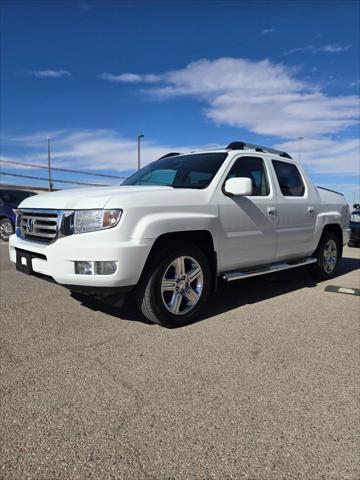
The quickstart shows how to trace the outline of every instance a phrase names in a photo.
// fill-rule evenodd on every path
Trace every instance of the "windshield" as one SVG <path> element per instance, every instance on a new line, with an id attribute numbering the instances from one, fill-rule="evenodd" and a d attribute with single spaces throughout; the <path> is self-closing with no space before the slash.
<path id="1" fill-rule="evenodd" d="M 149 185 L 170 186 L 176 188 L 187 188 L 202 189 L 208 186 L 223 163 L 228 153 L 224 152 L 203 153 L 187 155 L 178 155 L 158 160 L 148 165 L 134 174 L 122 183 L 122 185 Z"/>
<path id="2" fill-rule="evenodd" d="M 25 198 L 35 195 L 35 192 L 16 190 L 0 190 L 0 198 L 1 198 L 3 202 L 13 204 L 17 204 L 17 205 L 22 202 Z"/>

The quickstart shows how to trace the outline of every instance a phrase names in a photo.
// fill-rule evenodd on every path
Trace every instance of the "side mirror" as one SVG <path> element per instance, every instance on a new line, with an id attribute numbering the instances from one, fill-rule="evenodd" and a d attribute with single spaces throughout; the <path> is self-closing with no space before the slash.
<path id="1" fill-rule="evenodd" d="M 253 191 L 252 184 L 252 179 L 245 177 L 239 177 L 237 178 L 232 178 L 228 179 L 225 183 L 224 190 L 227 194 L 237 196 L 248 196 L 252 195 Z"/>

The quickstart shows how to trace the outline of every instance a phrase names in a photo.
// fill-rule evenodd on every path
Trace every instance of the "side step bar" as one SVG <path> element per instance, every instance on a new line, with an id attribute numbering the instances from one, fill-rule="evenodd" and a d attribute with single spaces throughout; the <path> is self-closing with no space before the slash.
<path id="1" fill-rule="evenodd" d="M 317 258 L 310 257 L 309 258 L 303 259 L 296 262 L 286 263 L 283 262 L 254 268 L 250 270 L 251 269 L 240 271 L 234 271 L 222 274 L 225 281 L 230 281 L 242 279 L 265 274 L 293 268 L 303 266 L 309 265 L 317 262 Z"/>

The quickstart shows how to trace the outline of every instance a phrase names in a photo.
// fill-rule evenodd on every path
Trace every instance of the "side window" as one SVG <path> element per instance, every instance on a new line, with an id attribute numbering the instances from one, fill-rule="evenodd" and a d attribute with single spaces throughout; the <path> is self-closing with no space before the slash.
<path id="1" fill-rule="evenodd" d="M 282 194 L 285 196 L 303 196 L 305 192 L 305 187 L 298 169 L 296 166 L 290 163 L 274 160 L 272 161 Z"/>
<path id="2" fill-rule="evenodd" d="M 254 157 L 241 157 L 236 160 L 229 173 L 227 179 L 231 178 L 242 177 L 247 177 L 252 180 L 253 192 L 253 196 L 267 196 L 270 192 L 268 178 L 265 170 L 264 163 L 262 158 Z"/>

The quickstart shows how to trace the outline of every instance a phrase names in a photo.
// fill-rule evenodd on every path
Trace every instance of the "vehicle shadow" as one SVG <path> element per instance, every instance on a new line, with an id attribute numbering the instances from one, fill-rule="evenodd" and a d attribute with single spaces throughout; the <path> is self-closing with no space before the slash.
<path id="1" fill-rule="evenodd" d="M 220 282 L 218 290 L 212 297 L 208 307 L 198 321 L 204 320 L 248 304 L 254 304 L 298 290 L 315 287 L 324 282 L 320 279 L 317 279 L 309 274 L 307 267 L 299 267 L 299 268 L 287 270 L 242 280 L 235 281 L 230 283 Z M 332 281 L 338 284 L 337 279 L 342 276 L 355 270 L 360 269 L 360 260 L 355 258 L 346 257 L 341 260 L 336 276 L 333 277 Z"/>
<path id="2" fill-rule="evenodd" d="M 71 292 L 71 297 L 78 301 L 85 307 L 89 309 L 94 311 L 98 311 L 110 316 L 115 317 L 120 320 L 130 321 L 134 321 L 142 323 L 149 325 L 155 325 L 149 321 L 140 313 L 138 309 L 133 295 L 130 294 L 126 297 L 122 307 L 118 307 L 112 306 L 102 302 L 94 297 L 74 292 Z"/>
<path id="3" fill-rule="evenodd" d="M 195 322 L 196 323 L 213 317 L 248 304 L 254 304 L 301 289 L 308 288 L 312 288 L 323 282 L 313 278 L 308 272 L 306 267 L 299 267 L 297 269 L 268 274 L 247 279 L 227 283 L 219 281 L 217 292 L 212 294 L 208 306 L 203 313 Z M 136 321 L 150 325 L 154 325 L 143 317 L 137 308 L 132 294 L 127 298 L 121 308 L 118 308 L 106 305 L 91 297 L 72 293 L 72 297 L 81 302 L 83 306 L 92 310 L 99 311 L 122 320 L 131 321 Z M 360 260 L 355 258 L 345 257 L 341 261 L 336 276 L 332 278 L 335 283 L 339 283 L 338 278 L 344 275 L 360 268 Z"/>

